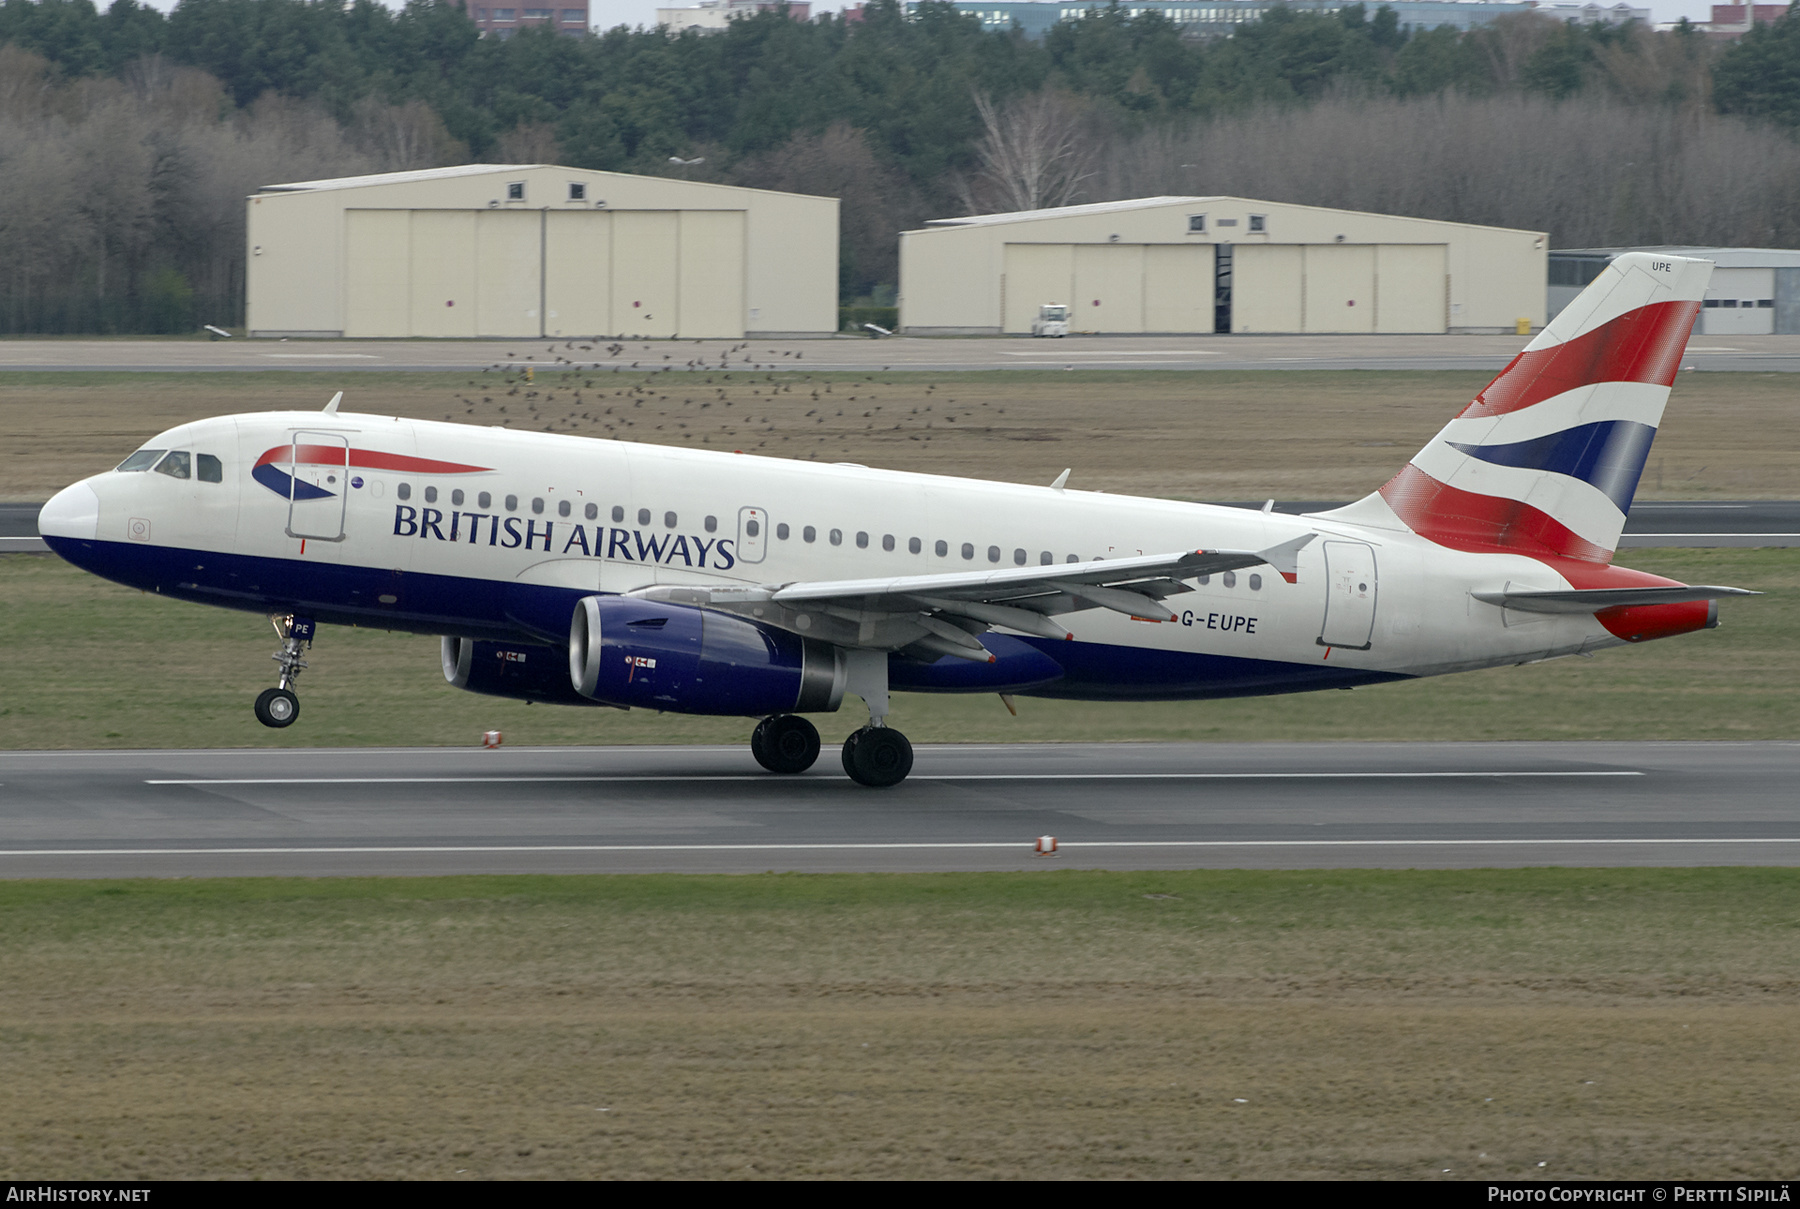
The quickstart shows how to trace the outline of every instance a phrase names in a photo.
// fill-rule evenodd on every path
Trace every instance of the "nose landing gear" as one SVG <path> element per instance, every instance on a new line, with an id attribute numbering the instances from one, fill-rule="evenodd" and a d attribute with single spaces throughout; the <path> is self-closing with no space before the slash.
<path id="1" fill-rule="evenodd" d="M 282 647 L 272 657 L 280 667 L 278 687 L 267 689 L 256 698 L 254 711 L 258 721 L 269 728 L 286 728 L 298 718 L 300 706 L 293 687 L 301 670 L 309 666 L 301 656 L 303 650 L 311 645 L 316 624 L 310 619 L 286 615 L 273 615 L 270 620 L 282 642 Z"/>

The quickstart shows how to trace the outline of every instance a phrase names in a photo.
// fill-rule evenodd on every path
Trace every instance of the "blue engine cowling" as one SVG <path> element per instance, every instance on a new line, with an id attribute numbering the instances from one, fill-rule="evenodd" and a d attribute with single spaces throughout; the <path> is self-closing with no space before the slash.
<path id="1" fill-rule="evenodd" d="M 565 654 L 557 647 L 445 637 L 441 641 L 441 658 L 445 679 L 456 687 L 483 694 L 522 700 L 571 705 L 596 706 L 607 704 L 580 696 L 570 685 Z"/>
<path id="2" fill-rule="evenodd" d="M 747 716 L 837 710 L 844 692 L 847 668 L 843 654 L 835 646 L 718 612 L 685 605 L 614 596 L 589 596 L 580 601 L 571 620 L 566 682 L 583 698 L 604 703 L 693 714 Z"/>

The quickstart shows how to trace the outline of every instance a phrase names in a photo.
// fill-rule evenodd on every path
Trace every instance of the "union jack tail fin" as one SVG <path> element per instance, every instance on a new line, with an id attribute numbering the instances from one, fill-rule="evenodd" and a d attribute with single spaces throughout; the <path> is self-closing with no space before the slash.
<path id="1" fill-rule="evenodd" d="M 1330 516 L 1379 527 L 1405 527 L 1439 544 L 1462 550 L 1565 557 L 1603 564 L 1611 560 L 1713 267 L 1712 262 L 1658 254 L 1630 253 L 1619 256 L 1380 491 Z"/>

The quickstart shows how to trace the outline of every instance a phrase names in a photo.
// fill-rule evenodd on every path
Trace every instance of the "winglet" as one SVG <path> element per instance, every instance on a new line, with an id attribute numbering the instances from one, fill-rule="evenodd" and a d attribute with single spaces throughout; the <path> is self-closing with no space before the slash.
<path id="1" fill-rule="evenodd" d="M 1059 492 L 1063 491 L 1071 472 L 1071 468 L 1065 468 L 1050 485 L 1052 489 Z"/>
<path id="2" fill-rule="evenodd" d="M 1297 538 L 1259 552 L 1260 557 L 1280 574 L 1285 581 L 1291 584 L 1297 582 L 1297 554 L 1316 537 L 1317 533 L 1309 533 Z"/>
<path id="3" fill-rule="evenodd" d="M 343 396 L 343 391 L 337 391 L 323 409 L 324 414 L 337 414 L 339 405 Z"/>

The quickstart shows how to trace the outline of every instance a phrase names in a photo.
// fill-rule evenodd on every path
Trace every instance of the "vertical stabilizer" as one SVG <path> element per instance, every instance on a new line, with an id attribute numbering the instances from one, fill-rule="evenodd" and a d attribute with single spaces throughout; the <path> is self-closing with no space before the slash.
<path id="1" fill-rule="evenodd" d="M 1385 486 L 1365 499 L 1328 516 L 1381 527 L 1404 528 L 1455 549 L 1568 557 L 1606 564 L 1614 551 L 1713 267 L 1712 262 L 1658 254 L 1630 253 L 1620 256 Z"/>

